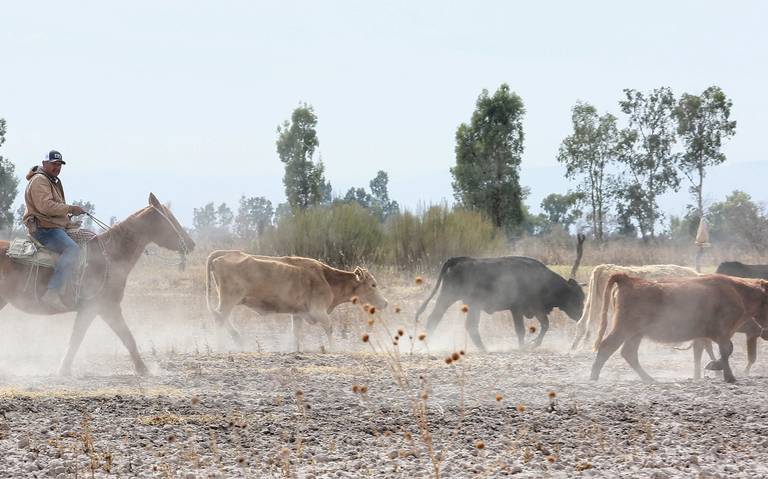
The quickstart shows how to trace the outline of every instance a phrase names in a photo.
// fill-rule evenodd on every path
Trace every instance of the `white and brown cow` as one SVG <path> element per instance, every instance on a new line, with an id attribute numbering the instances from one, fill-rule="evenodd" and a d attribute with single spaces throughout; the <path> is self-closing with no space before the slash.
<path id="1" fill-rule="evenodd" d="M 350 301 L 354 297 L 379 309 L 385 309 L 388 303 L 377 287 L 375 277 L 366 269 L 358 267 L 353 271 L 346 271 L 334 268 L 314 259 L 290 256 L 283 257 L 257 256 L 234 250 L 221 250 L 210 253 L 206 265 L 206 301 L 218 327 L 226 326 L 235 341 L 241 345 L 240 335 L 230 320 L 230 314 L 236 305 L 245 305 L 261 314 L 276 313 L 291 314 L 296 351 L 300 349 L 301 324 L 303 319 L 323 327 L 328 337 L 329 349 L 333 349 L 333 326 L 329 315 L 337 305 Z M 210 303 L 211 289 L 215 289 L 218 297 L 218 304 L 214 307 Z"/>
<path id="2" fill-rule="evenodd" d="M 613 264 L 603 264 L 595 267 L 592 272 L 589 283 L 589 290 L 582 315 L 577 324 L 576 336 L 572 344 L 572 349 L 577 348 L 583 339 L 585 342 L 589 339 L 590 333 L 599 322 L 602 309 L 606 285 L 611 275 L 615 273 L 625 273 L 632 277 L 650 280 L 660 280 L 669 278 L 692 277 L 698 276 L 697 272 L 693 269 L 686 267 L 675 265 L 622 266 Z"/>

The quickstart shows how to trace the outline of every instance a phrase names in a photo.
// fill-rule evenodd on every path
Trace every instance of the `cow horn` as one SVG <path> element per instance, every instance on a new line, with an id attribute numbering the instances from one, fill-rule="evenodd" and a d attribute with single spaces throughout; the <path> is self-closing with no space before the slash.
<path id="1" fill-rule="evenodd" d="M 585 234 L 579 233 L 577 235 L 577 254 L 576 259 L 571 271 L 569 278 L 574 279 L 576 278 L 576 274 L 580 264 L 583 254 L 583 244 L 586 238 Z"/>

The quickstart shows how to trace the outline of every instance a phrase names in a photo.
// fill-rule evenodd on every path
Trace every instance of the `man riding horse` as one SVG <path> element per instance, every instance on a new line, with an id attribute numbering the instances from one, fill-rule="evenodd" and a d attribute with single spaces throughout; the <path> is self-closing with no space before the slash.
<path id="1" fill-rule="evenodd" d="M 62 183 L 58 177 L 65 163 L 60 152 L 51 150 L 40 165 L 32 168 L 26 176 L 28 183 L 25 193 L 26 208 L 23 221 L 29 232 L 37 241 L 47 248 L 61 255 L 56 263 L 53 274 L 48 282 L 47 289 L 39 300 L 55 310 L 64 311 L 68 309 L 62 301 L 64 286 L 76 267 L 80 252 L 80 246 L 66 233 L 66 228 L 75 226 L 70 217 L 86 213 L 82 206 L 66 204 Z"/>

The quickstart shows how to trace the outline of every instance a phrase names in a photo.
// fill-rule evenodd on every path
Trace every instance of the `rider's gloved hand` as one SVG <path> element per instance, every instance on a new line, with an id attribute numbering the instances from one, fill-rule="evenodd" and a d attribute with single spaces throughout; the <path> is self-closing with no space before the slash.
<path id="1" fill-rule="evenodd" d="M 81 215 L 86 213 L 86 211 L 81 207 L 77 205 L 72 205 L 70 206 L 69 207 L 69 214 L 76 216 Z"/>

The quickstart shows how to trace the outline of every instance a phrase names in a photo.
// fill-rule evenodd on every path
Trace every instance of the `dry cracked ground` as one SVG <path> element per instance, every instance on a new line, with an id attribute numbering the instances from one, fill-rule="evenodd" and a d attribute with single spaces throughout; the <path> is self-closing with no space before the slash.
<path id="1" fill-rule="evenodd" d="M 642 384 L 618 354 L 610 360 L 599 383 L 587 379 L 593 354 L 565 352 L 569 329 L 551 331 L 540 350 L 522 351 L 500 347 L 515 340 L 507 329 L 492 346 L 505 351 L 480 355 L 470 347 L 449 365 L 445 359 L 459 348 L 445 346 L 428 351 L 417 339 L 413 356 L 406 333 L 395 355 L 391 336 L 373 333 L 367 344 L 361 341 L 365 327 L 350 330 L 348 339 L 339 341 L 345 353 L 216 352 L 202 335 L 193 341 L 178 339 L 190 335 L 176 331 L 174 340 L 157 346 L 157 334 L 149 330 L 136 333 L 154 375 L 137 379 L 125 354 L 105 330 L 95 330 L 76 361 L 76 376 L 64 379 L 53 374 L 65 341 L 68 325 L 24 325 L 15 338 L 3 337 L 5 351 L 0 362 L 0 477 L 184 477 L 295 477 L 299 478 L 394 477 L 652 477 L 768 477 L 768 413 L 766 365 L 759 361 L 752 374 L 732 386 L 713 376 L 697 381 L 691 380 L 691 353 L 666 346 L 645 345 L 640 359 L 659 384 Z M 14 349 L 20 340 L 53 329 L 58 341 L 46 347 L 29 343 Z M 270 334 L 281 341 L 289 340 L 289 332 L 273 324 Z M 746 358 L 740 348 L 733 358 L 739 371 Z M 35 356 L 37 364 L 23 368 Z"/>

